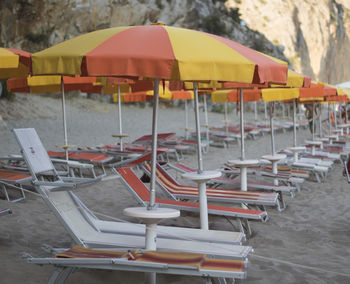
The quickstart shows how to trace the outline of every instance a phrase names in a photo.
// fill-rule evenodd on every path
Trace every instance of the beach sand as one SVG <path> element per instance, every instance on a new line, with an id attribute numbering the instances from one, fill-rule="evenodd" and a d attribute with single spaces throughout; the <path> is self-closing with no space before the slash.
<path id="1" fill-rule="evenodd" d="M 350 283 L 350 225 L 350 197 L 349 186 L 342 174 L 342 165 L 336 164 L 329 175 L 326 182 L 321 184 L 308 181 L 303 184 L 302 191 L 296 194 L 295 198 L 286 197 L 287 209 L 281 212 L 268 208 L 270 219 L 267 223 L 250 222 L 255 235 L 244 244 L 254 247 L 254 252 L 249 257 L 248 279 L 236 281 L 241 283 Z M 35 256 L 48 256 L 41 248 L 44 243 L 56 247 L 70 247 L 73 241 L 39 196 L 28 193 L 24 201 L 17 203 L 9 203 L 0 199 L 0 208 L 11 208 L 14 214 L 0 217 L 0 259 L 1 283 L 46 283 L 53 270 L 53 267 L 42 267 L 27 263 L 20 256 L 25 252 Z M 55 145 L 63 145 L 63 135 L 61 115 L 61 100 L 36 96 L 32 98 L 22 95 L 18 95 L 15 102 L 6 107 L 8 111 L 22 106 L 20 113 L 3 116 L 9 130 L 0 130 L 0 155 L 19 154 L 19 148 L 10 128 L 35 127 L 46 148 L 55 150 Z M 78 98 L 67 99 L 67 117 L 69 144 L 89 145 L 116 143 L 110 135 L 118 131 L 116 105 Z M 137 206 L 137 202 L 117 178 L 76 190 L 78 195 L 91 210 L 119 219 L 135 222 L 135 220 L 122 215 L 123 208 Z M 138 273 L 80 270 L 70 276 L 65 283 L 143 283 L 143 273 Z M 150 107 L 141 108 L 134 106 L 122 105 L 124 133 L 130 134 L 129 141 L 151 132 L 151 121 L 152 111 Z M 173 131 L 183 135 L 184 111 L 178 108 L 166 108 L 162 106 L 159 115 L 159 132 Z M 204 155 L 204 169 L 216 169 L 228 160 L 240 157 L 239 145 L 233 145 L 227 149 L 219 148 L 211 148 L 208 154 Z M 246 141 L 247 158 L 258 158 L 271 152 L 270 136 L 266 135 L 255 140 Z M 180 218 L 163 222 L 163 224 L 191 227 L 198 227 L 199 220 L 197 215 L 182 213 Z M 200 278 L 158 275 L 158 283 L 203 283 Z M 209 220 L 211 229 L 236 230 L 226 219 L 210 216 Z M 293 140 L 292 132 L 276 133 L 276 148 L 280 149 L 291 145 Z M 219 125 L 223 119 L 223 114 L 209 113 L 210 125 Z M 195 167 L 197 159 L 195 155 L 187 155 L 184 162 Z M 307 130 L 299 130 L 298 143 L 311 136 Z M 230 118 L 238 124 L 238 115 L 231 113 Z M 194 126 L 194 114 L 190 111 L 190 125 Z M 4 104 L 0 105 L 0 111 L 4 114 Z M 251 120 L 252 114 L 247 112 L 246 117 Z M 203 122 L 203 112 L 201 118 Z"/>

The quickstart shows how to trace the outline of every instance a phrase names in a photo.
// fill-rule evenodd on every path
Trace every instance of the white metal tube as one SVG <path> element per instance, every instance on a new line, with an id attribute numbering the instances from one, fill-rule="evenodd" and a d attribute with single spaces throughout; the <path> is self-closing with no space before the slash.
<path id="1" fill-rule="evenodd" d="M 206 188 L 206 183 L 204 182 L 200 183 L 198 183 L 199 195 L 200 213 L 200 219 L 201 229 L 206 230 L 210 229 L 209 228 L 208 223 L 208 210 Z"/>
<path id="2" fill-rule="evenodd" d="M 68 145 L 67 130 L 66 116 L 65 99 L 65 95 L 64 86 L 63 77 L 61 77 L 61 85 L 62 101 L 62 105 L 63 121 L 64 139 L 64 146 L 66 146 Z M 65 148 L 65 155 L 67 162 L 68 160 L 68 148 Z"/>
<path id="3" fill-rule="evenodd" d="M 202 151 L 201 146 L 201 141 L 200 122 L 199 114 L 198 99 L 198 91 L 197 84 L 195 81 L 193 84 L 194 91 L 194 95 L 195 113 L 196 130 L 197 136 L 197 145 L 198 169 L 198 173 L 202 173 L 203 171 Z"/>
<path id="4" fill-rule="evenodd" d="M 330 102 L 328 102 L 328 115 L 329 129 L 329 135 L 333 134 L 331 132 L 331 127 L 332 129 L 331 125 L 331 121 L 330 106 Z"/>
<path id="5" fill-rule="evenodd" d="M 323 135 L 322 126 L 322 106 L 320 103 L 320 107 L 319 112 L 320 110 L 319 117 L 319 136 L 321 139 Z"/>
<path id="6" fill-rule="evenodd" d="M 151 170 L 150 191 L 150 197 L 148 209 L 153 209 L 153 208 L 155 204 L 155 194 L 156 196 L 155 187 L 156 172 L 157 152 L 157 123 L 158 117 L 159 87 L 159 79 L 157 78 L 158 79 L 154 79 L 154 84 L 153 103 L 153 107 L 152 128 L 152 149 Z"/>
<path id="7" fill-rule="evenodd" d="M 275 147 L 274 134 L 273 117 L 274 103 L 272 102 L 269 103 L 270 109 L 270 122 L 271 138 L 271 145 L 272 155 L 276 154 L 275 153 Z"/>
<path id="8" fill-rule="evenodd" d="M 312 141 L 315 141 L 315 127 L 314 118 L 315 108 L 315 104 L 313 101 L 312 106 Z"/>
<path id="9" fill-rule="evenodd" d="M 254 105 L 254 118 L 256 122 L 258 119 L 257 103 L 255 100 Z"/>
<path id="10" fill-rule="evenodd" d="M 334 120 L 334 126 L 336 130 L 338 129 L 337 124 L 337 120 L 336 107 L 334 102 L 333 106 Z"/>
<path id="11" fill-rule="evenodd" d="M 243 191 L 247 191 L 247 167 L 241 166 L 240 168 L 240 172 L 241 180 L 240 178 L 241 186 L 241 190 Z"/>
<path id="12" fill-rule="evenodd" d="M 146 230 L 145 243 L 145 247 L 146 251 L 152 251 L 156 250 L 156 240 L 157 234 L 156 232 L 157 228 L 157 224 L 146 224 Z M 152 272 L 148 272 L 146 273 L 145 274 L 145 283 L 148 284 L 156 284 L 156 273 Z"/>
<path id="13" fill-rule="evenodd" d="M 225 102 L 224 105 L 224 117 L 225 131 L 227 137 L 228 135 L 228 124 L 227 109 L 227 102 Z"/>
<path id="14" fill-rule="evenodd" d="M 208 150 L 210 146 L 209 139 L 209 125 L 208 118 L 207 101 L 207 95 L 205 94 L 203 95 L 204 105 L 205 119 L 206 135 L 207 148 Z"/>
<path id="15" fill-rule="evenodd" d="M 190 138 L 188 136 L 188 127 L 189 129 L 188 122 L 188 105 L 187 100 L 184 100 L 185 106 L 185 139 L 186 139 Z"/>
<path id="16" fill-rule="evenodd" d="M 297 138 L 296 121 L 296 99 L 293 99 L 293 146 L 296 147 L 297 147 Z"/>
<path id="17" fill-rule="evenodd" d="M 278 161 L 271 161 L 272 163 L 272 172 L 275 174 L 279 173 L 278 172 Z M 276 177 L 274 180 L 274 185 L 278 185 L 278 180 Z"/>
<path id="18" fill-rule="evenodd" d="M 146 250 L 156 250 L 156 238 L 157 234 L 156 232 L 157 228 L 157 224 L 156 223 L 154 224 L 146 224 L 146 231 L 145 246 Z"/>
<path id="19" fill-rule="evenodd" d="M 243 92 L 242 88 L 239 89 L 240 97 L 240 125 L 241 143 L 241 160 L 245 160 L 245 156 L 244 133 L 244 117 L 243 112 L 244 114 L 243 103 Z"/>
<path id="20" fill-rule="evenodd" d="M 120 142 L 120 147 L 121 151 L 123 151 L 123 147 L 122 134 L 123 133 L 122 130 L 122 121 L 121 104 L 121 100 L 120 85 L 118 85 L 118 108 L 119 122 L 119 126 Z"/>
<path id="21" fill-rule="evenodd" d="M 264 102 L 264 117 L 266 121 L 267 119 L 267 104 L 268 103 Z"/>

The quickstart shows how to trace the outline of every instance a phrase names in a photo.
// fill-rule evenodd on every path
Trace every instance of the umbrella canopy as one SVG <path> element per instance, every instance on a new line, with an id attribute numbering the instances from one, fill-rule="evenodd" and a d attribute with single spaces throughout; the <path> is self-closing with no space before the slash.
<path id="1" fill-rule="evenodd" d="M 9 48 L 0 48 L 0 79 L 4 79 L 16 77 L 23 77 L 27 76 L 29 72 L 30 60 L 31 53 L 20 50 Z"/>
<path id="2" fill-rule="evenodd" d="M 211 80 L 256 83 L 272 82 L 279 83 L 285 83 L 287 79 L 287 67 L 276 62 L 266 56 L 233 41 L 212 34 L 180 28 L 157 25 L 149 26 L 119 27 L 92 32 L 66 41 L 42 51 L 32 54 L 32 71 L 34 75 L 51 74 L 79 74 L 89 76 L 121 76 L 142 77 L 189 81 L 207 81 Z"/>
<path id="3" fill-rule="evenodd" d="M 157 24 L 149 26 L 119 27 L 96 31 L 69 40 L 32 55 L 32 71 L 34 75 L 52 74 L 73 75 L 130 77 L 139 79 L 148 78 L 154 79 L 154 96 L 152 130 L 152 158 L 149 208 L 153 208 L 155 204 L 155 179 L 156 163 L 158 100 L 160 79 L 187 81 L 229 81 L 247 83 L 261 83 L 270 82 L 284 84 L 287 80 L 287 67 L 276 62 L 264 55 L 230 40 L 211 34 L 181 28 L 169 27 Z M 202 183 L 198 183 L 199 187 L 201 224 L 203 229 L 208 229 L 205 183 L 204 178 Z M 198 142 L 198 175 L 202 174 L 203 169 L 198 111 L 198 93 L 197 82 L 194 86 L 197 136 Z"/>

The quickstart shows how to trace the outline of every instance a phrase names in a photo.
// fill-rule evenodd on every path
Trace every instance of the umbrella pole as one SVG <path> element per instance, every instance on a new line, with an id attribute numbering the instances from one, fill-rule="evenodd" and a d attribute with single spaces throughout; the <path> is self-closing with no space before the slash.
<path id="1" fill-rule="evenodd" d="M 224 115 L 225 131 L 227 137 L 228 135 L 228 125 L 227 110 L 227 102 L 225 102 L 224 105 Z"/>
<path id="2" fill-rule="evenodd" d="M 264 117 L 266 121 L 267 119 L 267 104 L 268 103 L 264 102 Z"/>
<path id="3" fill-rule="evenodd" d="M 254 118 L 256 122 L 258 119 L 257 103 L 255 100 L 254 105 Z"/>
<path id="4" fill-rule="evenodd" d="M 187 100 L 183 101 L 185 102 L 185 139 L 188 139 L 188 128 L 189 130 L 188 121 L 188 105 Z"/>
<path id="5" fill-rule="evenodd" d="M 272 156 L 276 155 L 275 154 L 275 145 L 274 134 L 273 117 L 274 103 L 272 102 L 271 101 L 269 105 L 270 107 L 270 121 L 271 137 L 271 144 Z"/>
<path id="6" fill-rule="evenodd" d="M 295 147 L 297 147 L 297 139 L 296 122 L 296 99 L 293 99 L 293 142 L 294 140 L 293 145 Z"/>
<path id="7" fill-rule="evenodd" d="M 208 117 L 207 102 L 207 98 L 205 93 L 203 96 L 204 103 L 205 119 L 206 135 L 207 150 L 209 150 L 210 145 L 209 140 L 209 126 Z"/>
<path id="8" fill-rule="evenodd" d="M 312 141 L 315 141 L 315 127 L 314 118 L 315 108 L 315 104 L 313 101 L 312 106 Z"/>
<path id="9" fill-rule="evenodd" d="M 241 144 L 241 159 L 242 161 L 245 160 L 245 153 L 244 136 L 244 118 L 243 111 L 244 113 L 243 106 L 243 92 L 242 88 L 239 89 L 240 97 L 240 126 Z"/>
<path id="10" fill-rule="evenodd" d="M 335 102 L 333 105 L 334 122 L 334 125 L 336 131 L 337 129 L 337 120 L 336 111 Z"/>
<path id="11" fill-rule="evenodd" d="M 154 79 L 154 85 L 153 106 L 152 128 L 152 149 L 151 170 L 150 191 L 150 195 L 148 209 L 151 210 L 154 208 L 155 204 L 155 185 L 156 173 L 157 151 L 157 123 L 158 117 L 159 87 L 159 79 Z"/>
<path id="12" fill-rule="evenodd" d="M 200 123 L 199 115 L 198 98 L 198 94 L 197 83 L 194 82 L 193 84 L 194 88 L 194 95 L 195 113 L 196 126 L 197 138 L 197 147 L 198 151 L 197 155 L 198 161 L 198 172 L 199 174 L 203 172 L 202 149 L 201 151 L 201 142 Z"/>
<path id="13" fill-rule="evenodd" d="M 328 102 L 328 115 L 329 129 L 329 134 L 330 136 L 332 132 L 331 129 L 332 131 L 331 122 L 330 105 L 330 102 Z"/>
<path id="14" fill-rule="evenodd" d="M 122 133 L 122 122 L 121 105 L 121 98 L 120 89 L 120 85 L 118 85 L 118 110 L 119 122 L 119 126 L 120 142 L 120 150 L 123 151 Z"/>
<path id="15" fill-rule="evenodd" d="M 323 135 L 322 128 L 322 105 L 320 105 L 319 121 L 319 136 L 321 139 Z"/>
<path id="16" fill-rule="evenodd" d="M 208 207 L 207 203 L 206 182 L 208 179 L 204 176 L 203 167 L 202 153 L 201 144 L 200 121 L 199 115 L 198 96 L 198 92 L 197 83 L 195 82 L 193 83 L 194 91 L 195 117 L 197 137 L 197 147 L 198 163 L 198 167 L 197 174 L 202 176 L 198 179 L 196 181 L 198 185 L 199 196 L 200 212 L 200 225 L 202 230 L 209 230 L 208 219 Z"/>
<path id="17" fill-rule="evenodd" d="M 62 101 L 62 105 L 63 121 L 64 139 L 65 156 L 67 161 L 68 161 L 68 150 L 67 146 L 68 144 L 67 131 L 66 114 L 65 101 L 65 97 L 64 86 L 63 77 L 61 77 L 61 85 Z"/>

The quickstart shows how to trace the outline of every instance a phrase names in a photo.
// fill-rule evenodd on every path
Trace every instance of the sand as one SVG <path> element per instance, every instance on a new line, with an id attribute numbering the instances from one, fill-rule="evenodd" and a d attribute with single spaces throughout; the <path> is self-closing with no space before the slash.
<path id="1" fill-rule="evenodd" d="M 248 278 L 236 283 L 350 283 L 350 240 L 349 213 L 350 201 L 349 186 L 342 174 L 341 164 L 336 164 L 325 183 L 321 184 L 307 181 L 303 184 L 301 192 L 296 194 L 295 198 L 286 197 L 287 209 L 282 213 L 268 207 L 270 219 L 267 223 L 250 222 L 255 235 L 244 244 L 253 246 L 254 251 L 249 258 Z M 9 203 L 0 199 L 0 208 L 10 207 L 13 211 L 12 215 L 0 217 L 0 259 L 1 283 L 45 283 L 52 272 L 53 267 L 41 267 L 29 264 L 20 257 L 23 252 L 29 253 L 34 256 L 48 256 L 41 248 L 44 243 L 57 247 L 70 247 L 72 240 L 62 226 L 40 198 L 27 193 L 27 199 L 18 203 Z M 117 132 L 116 105 L 78 98 L 67 100 L 67 108 L 69 143 L 81 145 L 91 145 L 116 142 L 110 135 Z M 16 101 L 5 106 L 7 110 L 14 110 L 12 115 L 3 116 L 9 129 L 21 127 L 35 127 L 47 149 L 55 149 L 55 145 L 63 144 L 63 137 L 60 100 L 51 98 L 17 96 Z M 77 194 L 93 211 L 124 220 L 134 221 L 122 215 L 123 208 L 137 205 L 136 201 L 117 178 L 76 190 Z M 143 274 L 135 273 L 83 270 L 72 274 L 65 283 L 143 283 Z M 130 140 L 151 132 L 151 118 L 152 112 L 150 107 L 123 106 L 123 118 L 124 132 L 130 135 Z M 161 107 L 159 117 L 159 131 L 173 131 L 183 135 L 181 128 L 184 124 L 184 113 L 182 109 Z M 215 169 L 228 160 L 239 157 L 239 145 L 234 145 L 227 149 L 211 148 L 208 154 L 204 155 L 204 164 L 206 169 Z M 270 153 L 270 136 L 265 136 L 246 142 L 247 158 L 254 158 Z M 1 130 L 0 135 L 0 155 L 19 153 L 19 148 L 10 130 Z M 163 223 L 170 225 L 197 227 L 199 222 L 197 215 L 182 213 L 181 217 Z M 158 275 L 158 283 L 202 283 L 199 278 Z M 209 217 L 211 229 L 236 230 L 225 218 Z M 289 146 L 292 142 L 292 132 L 276 134 L 276 145 L 277 149 Z M 222 114 L 210 113 L 209 119 L 212 125 L 219 124 L 223 118 Z M 299 144 L 311 135 L 305 130 L 300 130 L 299 135 Z M 196 166 L 196 156 L 187 155 L 184 162 Z M 238 122 L 238 116 L 231 112 L 230 117 L 234 122 Z M 194 125 L 192 111 L 190 117 L 190 126 Z M 0 103 L 0 109 L 4 114 L 4 105 Z M 253 114 L 247 113 L 247 118 L 251 119 Z"/>

